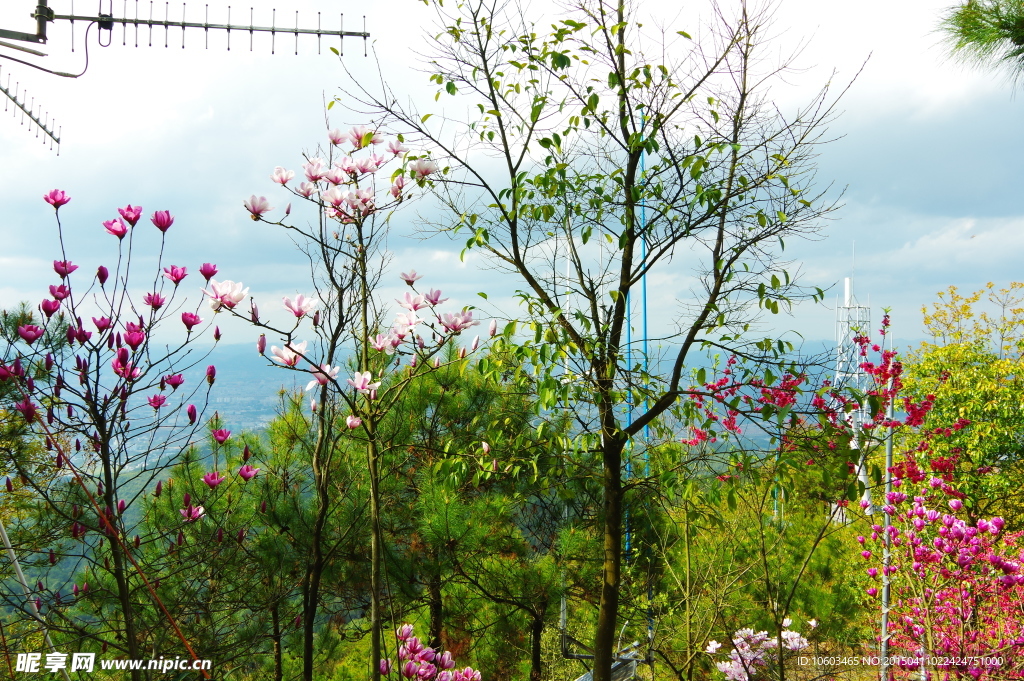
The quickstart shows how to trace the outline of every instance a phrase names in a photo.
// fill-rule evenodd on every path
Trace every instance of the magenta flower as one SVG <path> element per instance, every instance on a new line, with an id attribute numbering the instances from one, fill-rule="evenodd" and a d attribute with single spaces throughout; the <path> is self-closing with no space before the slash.
<path id="1" fill-rule="evenodd" d="M 49 286 L 49 291 L 51 295 L 55 300 L 60 301 L 65 299 L 70 296 L 71 292 L 70 288 L 64 284 L 58 286 L 52 285 Z"/>
<path id="2" fill-rule="evenodd" d="M 155 410 L 159 409 L 165 404 L 167 399 L 164 395 L 160 394 L 156 394 L 148 397 L 148 402 L 151 407 Z"/>
<path id="3" fill-rule="evenodd" d="M 232 309 L 248 295 L 249 288 L 243 288 L 243 283 L 226 280 L 222 282 L 211 279 L 209 282 L 210 290 L 203 289 L 203 292 L 210 298 L 209 303 L 210 307 L 215 311 L 219 311 L 221 307 Z"/>
<path id="4" fill-rule="evenodd" d="M 214 382 L 216 377 L 216 369 L 215 365 L 210 365 L 207 367 L 206 374 L 207 382 L 212 386 Z"/>
<path id="5" fill-rule="evenodd" d="M 38 410 L 35 404 L 26 396 L 22 401 L 14 404 L 14 409 L 21 413 L 27 423 L 32 423 L 38 419 Z M 8 480 L 8 484 L 9 492 L 11 487 L 9 477 Z"/>
<path id="6" fill-rule="evenodd" d="M 192 313 L 186 312 L 181 315 L 182 322 L 186 327 L 189 332 L 190 332 L 194 326 L 200 325 L 203 321 L 198 315 Z"/>
<path id="7" fill-rule="evenodd" d="M 231 431 L 224 429 L 217 429 L 211 433 L 218 444 L 224 444 L 229 438 L 231 434 Z"/>
<path id="8" fill-rule="evenodd" d="M 274 360 L 285 366 L 295 367 L 306 350 L 308 342 L 304 341 L 297 343 L 287 343 L 284 347 L 279 349 L 277 346 L 272 346 L 271 351 Z"/>
<path id="9" fill-rule="evenodd" d="M 194 424 L 197 419 L 197 412 L 196 408 L 194 404 L 189 404 L 187 410 L 187 416 L 189 420 L 190 424 Z"/>
<path id="10" fill-rule="evenodd" d="M 380 385 L 380 382 L 375 383 L 371 383 L 372 376 L 371 372 L 355 372 L 352 379 L 347 379 L 347 383 L 361 393 L 369 393 L 376 390 Z"/>
<path id="11" fill-rule="evenodd" d="M 305 298 L 302 294 L 298 294 L 293 304 L 289 297 L 283 297 L 283 303 L 285 308 L 292 312 L 296 318 L 301 318 L 314 309 L 317 303 L 313 300 Z"/>
<path id="12" fill-rule="evenodd" d="M 410 624 L 404 624 L 403 626 L 396 630 L 396 636 L 399 641 L 404 642 L 413 636 L 414 630 L 413 626 Z"/>
<path id="13" fill-rule="evenodd" d="M 203 506 L 193 506 L 190 504 L 183 509 L 179 510 L 185 522 L 188 523 L 194 522 L 199 520 L 206 514 Z"/>
<path id="14" fill-rule="evenodd" d="M 414 269 L 407 274 L 403 272 L 399 275 L 402 280 L 409 286 L 413 286 L 416 281 L 422 278 L 423 275 L 418 275 Z"/>
<path id="15" fill-rule="evenodd" d="M 63 190 L 53 189 L 50 192 L 43 196 L 44 200 L 56 209 L 68 203 L 71 199 Z"/>
<path id="16" fill-rule="evenodd" d="M 44 299 L 40 304 L 40 309 L 48 320 L 57 312 L 60 307 L 60 302 L 57 300 Z"/>
<path id="17" fill-rule="evenodd" d="M 954 511 L 958 511 L 963 508 L 963 503 L 958 499 L 953 499 L 948 502 L 948 507 Z"/>
<path id="18" fill-rule="evenodd" d="M 119 356 L 111 361 L 111 367 L 115 374 L 122 377 L 127 381 L 135 380 L 141 376 L 141 369 L 137 368 L 134 364 L 124 359 Z"/>
<path id="19" fill-rule="evenodd" d="M 429 159 L 417 159 L 409 164 L 409 170 L 413 172 L 415 179 L 420 180 L 437 171 L 437 164 Z"/>
<path id="20" fill-rule="evenodd" d="M 157 310 L 165 304 L 166 298 L 155 292 L 145 294 L 143 302 L 151 306 L 153 310 Z"/>
<path id="21" fill-rule="evenodd" d="M 216 488 L 220 484 L 227 478 L 215 471 L 207 473 L 203 476 L 202 481 L 212 489 Z"/>
<path id="22" fill-rule="evenodd" d="M 108 278 L 109 274 L 108 269 L 104 266 L 98 266 L 96 277 L 99 282 L 102 287 Z"/>
<path id="23" fill-rule="evenodd" d="M 381 674 L 386 675 L 390 674 L 392 670 L 392 661 L 388 659 L 382 659 L 379 666 Z"/>
<path id="24" fill-rule="evenodd" d="M 108 233 L 122 239 L 127 235 L 129 228 L 121 219 L 114 219 L 112 220 L 104 221 L 103 225 Z"/>
<path id="25" fill-rule="evenodd" d="M 270 178 L 273 182 L 285 185 L 295 177 L 295 172 L 291 170 L 287 170 L 280 166 L 276 166 L 274 171 Z"/>
<path id="26" fill-rule="evenodd" d="M 53 267 L 55 272 L 62 280 L 79 268 L 70 261 L 57 261 L 53 261 Z"/>
<path id="27" fill-rule="evenodd" d="M 132 207 L 130 204 L 124 208 L 119 208 L 118 211 L 122 218 L 132 227 L 136 226 L 142 214 L 142 210 L 141 206 Z"/>
<path id="28" fill-rule="evenodd" d="M 261 215 L 274 209 L 270 205 L 268 200 L 264 196 L 258 197 L 252 195 L 249 199 L 243 202 L 244 207 L 250 212 L 253 220 L 259 220 Z"/>
<path id="29" fill-rule="evenodd" d="M 163 272 L 163 276 L 172 282 L 176 287 L 187 275 L 187 267 L 171 266 L 164 268 Z"/>
<path id="30" fill-rule="evenodd" d="M 218 267 L 214 264 L 208 263 L 204 263 L 199 270 L 200 274 L 208 281 L 214 276 L 218 273 Z"/>
<path id="31" fill-rule="evenodd" d="M 248 464 L 244 464 L 246 465 L 241 466 L 237 474 L 244 479 L 242 480 L 248 481 L 255 477 L 258 473 L 260 469 L 252 466 Z"/>
<path id="32" fill-rule="evenodd" d="M 156 211 L 151 218 L 151 221 L 157 229 L 163 233 L 167 231 L 172 226 L 174 219 L 169 211 Z"/>
<path id="33" fill-rule="evenodd" d="M 44 330 L 38 326 L 32 325 L 23 325 L 18 328 L 18 335 L 30 345 L 33 343 L 44 335 Z"/>
<path id="34" fill-rule="evenodd" d="M 124 334 L 123 337 L 124 343 L 128 345 L 133 351 L 137 350 L 140 345 L 144 342 L 146 337 L 144 332 L 133 330 Z"/>
<path id="35" fill-rule="evenodd" d="M 358 417 L 353 415 L 349 415 L 346 419 L 346 424 L 349 429 L 356 429 L 362 425 L 362 420 Z"/>
<path id="36" fill-rule="evenodd" d="M 172 388 L 174 391 L 184 383 L 184 378 L 182 374 L 171 374 L 163 377 L 164 382 Z"/>
<path id="37" fill-rule="evenodd" d="M 219 341 L 221 339 L 222 335 L 219 326 L 215 326 L 214 332 L 213 333 L 213 337 L 215 341 Z"/>

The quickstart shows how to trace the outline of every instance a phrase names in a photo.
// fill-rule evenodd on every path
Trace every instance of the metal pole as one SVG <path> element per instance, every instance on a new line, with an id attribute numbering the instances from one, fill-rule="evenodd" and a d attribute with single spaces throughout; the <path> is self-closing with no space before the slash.
<path id="1" fill-rule="evenodd" d="M 880 651 L 880 681 L 887 681 L 888 675 L 888 642 L 889 636 L 888 629 L 891 579 L 889 574 L 891 559 L 891 546 L 892 538 L 890 533 L 891 517 L 888 511 L 889 501 L 889 495 L 892 491 L 893 441 L 893 429 L 890 425 L 894 418 L 894 409 L 895 395 L 892 390 L 893 382 L 890 378 L 888 389 L 887 419 L 889 423 L 885 443 L 885 487 L 886 499 L 883 524 L 884 540 L 882 567 L 882 601 Z M 890 336 L 890 350 L 892 341 Z"/>
<path id="2" fill-rule="evenodd" d="M 2 520 L 0 520 L 0 536 L 3 542 L 8 555 L 15 570 L 17 578 L 23 588 L 28 605 L 31 612 L 39 624 L 46 644 L 54 654 L 58 652 L 50 639 L 48 631 L 36 605 L 34 600 L 31 597 L 31 591 L 22 571 L 18 560 L 8 536 Z M 65 668 L 61 668 L 60 670 L 65 681 L 71 681 Z"/>

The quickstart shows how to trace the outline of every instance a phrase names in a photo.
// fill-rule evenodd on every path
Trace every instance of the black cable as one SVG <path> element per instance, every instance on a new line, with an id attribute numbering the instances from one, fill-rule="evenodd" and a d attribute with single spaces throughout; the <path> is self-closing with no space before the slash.
<path id="1" fill-rule="evenodd" d="M 87 70 L 89 65 L 88 34 L 95 22 L 91 22 L 87 27 L 85 34 L 85 65 L 82 72 L 78 74 L 73 74 L 51 70 L 41 66 L 4 54 L 0 54 L 0 58 L 7 59 L 53 75 L 69 78 L 77 78 L 83 75 Z"/>

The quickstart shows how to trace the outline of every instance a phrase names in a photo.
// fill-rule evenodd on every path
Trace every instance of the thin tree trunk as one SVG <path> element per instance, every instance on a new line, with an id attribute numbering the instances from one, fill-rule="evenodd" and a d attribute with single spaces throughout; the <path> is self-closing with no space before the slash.
<path id="1" fill-rule="evenodd" d="M 280 621 L 279 606 L 278 602 L 275 602 L 271 609 L 272 623 L 272 631 L 273 649 L 275 670 L 274 681 L 283 681 L 283 668 Z"/>
<path id="2" fill-rule="evenodd" d="M 606 440 L 603 453 L 604 473 L 604 553 L 601 596 L 594 646 L 595 655 L 593 677 L 594 681 L 611 681 L 611 668 L 614 658 L 622 553 L 622 488 L 620 471 L 622 446 L 619 442 Z"/>
<path id="3" fill-rule="evenodd" d="M 441 586 L 441 570 L 437 553 L 432 551 L 432 571 L 429 576 L 427 585 L 429 612 L 430 619 L 428 645 L 436 650 L 442 648 L 443 610 L 443 604 Z"/>

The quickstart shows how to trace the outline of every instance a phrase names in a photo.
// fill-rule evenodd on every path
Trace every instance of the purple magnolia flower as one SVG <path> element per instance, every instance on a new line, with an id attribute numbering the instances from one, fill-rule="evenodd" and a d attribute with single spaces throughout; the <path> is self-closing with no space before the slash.
<path id="1" fill-rule="evenodd" d="M 152 307 L 153 310 L 157 310 L 165 304 L 166 298 L 155 292 L 151 292 L 146 294 L 143 299 L 143 302 Z"/>
<path id="2" fill-rule="evenodd" d="M 58 261 L 53 261 L 53 267 L 55 272 L 62 280 L 79 268 L 75 265 L 70 261 Z"/>
<path id="3" fill-rule="evenodd" d="M 224 429 L 219 429 L 212 431 L 212 435 L 218 444 L 224 444 L 229 438 L 231 434 L 231 431 Z"/>
<path id="4" fill-rule="evenodd" d="M 175 390 L 179 387 L 184 383 L 184 378 L 182 374 L 172 374 L 163 377 L 163 381 L 173 389 L 171 390 Z"/>
<path id="5" fill-rule="evenodd" d="M 194 522 L 199 520 L 206 514 L 203 506 L 193 506 L 189 503 L 186 508 L 178 510 L 186 523 Z"/>
<path id="6" fill-rule="evenodd" d="M 59 302 L 70 296 L 72 290 L 67 286 L 62 284 L 60 285 L 49 285 L 49 291 L 52 297 Z"/>
<path id="7" fill-rule="evenodd" d="M 57 300 L 44 299 L 40 304 L 40 309 L 48 320 L 57 312 L 60 307 L 60 302 Z"/>
<path id="8" fill-rule="evenodd" d="M 98 267 L 96 277 L 102 287 L 104 285 L 109 276 L 109 272 L 107 268 L 102 265 Z"/>
<path id="9" fill-rule="evenodd" d="M 129 228 L 121 219 L 112 219 L 102 223 L 108 233 L 122 239 L 127 235 Z"/>
<path id="10" fill-rule="evenodd" d="M 33 343 L 44 335 L 44 330 L 37 326 L 29 324 L 18 327 L 18 335 L 30 345 Z"/>
<path id="11" fill-rule="evenodd" d="M 214 264 L 208 263 L 204 263 L 199 270 L 200 274 L 208 281 L 214 276 L 218 273 L 218 267 Z"/>
<path id="12" fill-rule="evenodd" d="M 151 407 L 155 410 L 159 409 L 165 404 L 167 399 L 164 395 L 160 394 L 156 394 L 148 397 L 148 402 Z"/>
<path id="13" fill-rule="evenodd" d="M 187 275 L 187 267 L 171 266 L 163 269 L 163 276 L 171 281 L 176 287 Z"/>

